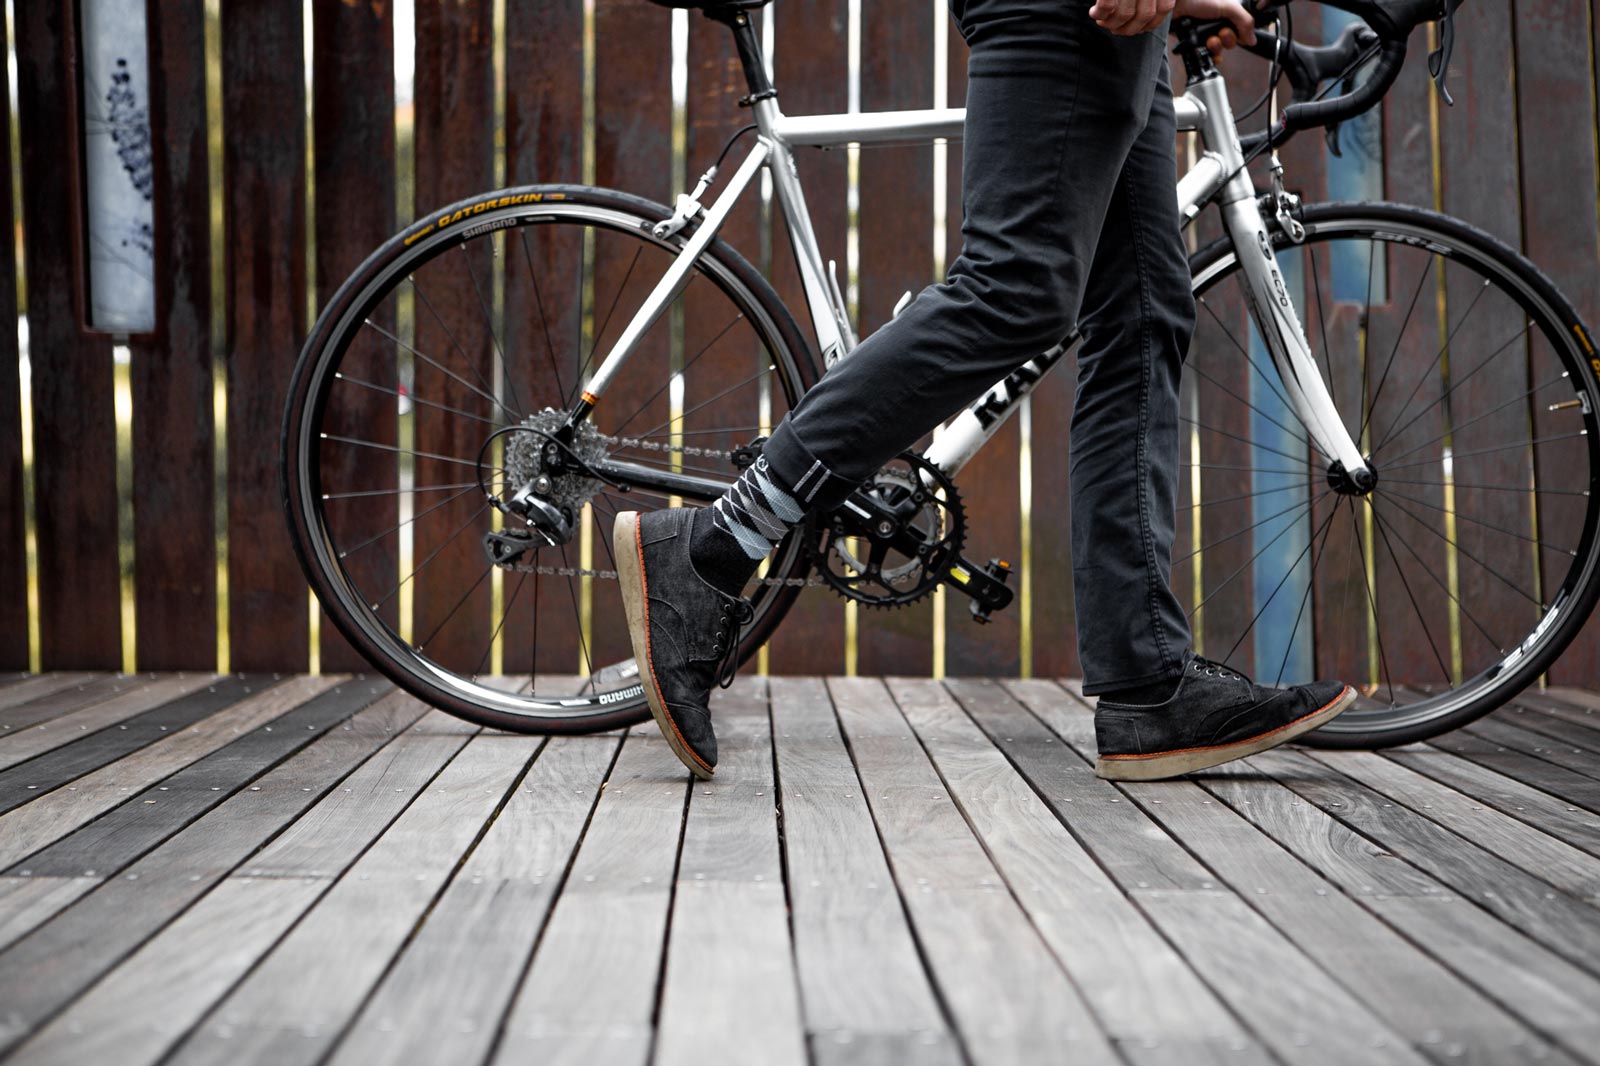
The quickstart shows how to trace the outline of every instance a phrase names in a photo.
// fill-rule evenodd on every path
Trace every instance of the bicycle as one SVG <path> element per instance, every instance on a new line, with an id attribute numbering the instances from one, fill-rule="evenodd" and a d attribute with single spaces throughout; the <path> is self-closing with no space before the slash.
<path id="1" fill-rule="evenodd" d="M 794 117 L 782 114 L 750 15 L 767 0 L 654 0 L 665 7 L 696 7 L 735 35 L 754 118 L 673 208 L 621 191 L 558 183 L 489 192 L 428 215 L 375 251 L 324 307 L 294 373 L 283 433 L 284 506 L 307 577 L 336 626 L 384 673 L 422 700 L 480 724 L 522 731 L 581 732 L 632 724 L 648 717 L 616 596 L 595 592 L 616 575 L 607 538 L 616 508 L 712 501 L 758 453 L 764 434 L 856 340 L 835 273 L 817 248 L 794 150 L 961 137 L 961 108 Z M 1206 654 L 1293 676 L 1316 662 L 1366 662 L 1362 701 L 1308 741 L 1332 747 L 1369 747 L 1425 739 L 1489 712 L 1539 676 L 1570 641 L 1600 596 L 1595 528 L 1600 359 L 1575 311 L 1537 268 L 1491 236 L 1436 212 L 1391 203 L 1303 203 L 1286 189 L 1276 148 L 1299 131 L 1333 126 L 1375 107 L 1399 74 L 1413 29 L 1436 20 L 1448 44 L 1457 0 L 1323 0 L 1360 20 L 1320 49 L 1293 42 L 1286 0 L 1258 3 L 1259 52 L 1295 95 L 1265 130 L 1240 136 L 1223 79 L 1202 42 L 1218 28 L 1180 20 L 1172 26 L 1187 75 L 1177 117 L 1205 146 L 1175 190 L 1186 221 L 1215 204 L 1223 232 L 1190 258 L 1202 324 L 1183 376 L 1191 551 L 1174 556 Z M 965 515 L 955 480 L 961 469 L 1070 350 L 1071 334 L 975 399 L 922 454 L 905 453 L 832 514 L 811 521 L 780 544 L 755 588 L 739 654 L 747 659 L 771 634 L 803 586 L 816 583 L 871 606 L 903 606 L 946 584 L 983 620 L 1011 601 L 1007 569 L 964 556 Z M 815 346 L 763 276 L 717 232 L 764 167 L 792 242 Z M 1365 623 L 1366 648 L 1340 648 L 1319 618 L 1336 609 Z M 709 207 L 702 203 L 735 143 L 750 132 L 755 142 Z M 1375 638 L 1387 618 L 1423 635 L 1402 648 Z M 1302 325 L 1285 275 L 1311 276 L 1306 325 Z M 1256 189 L 1247 164 L 1271 151 L 1270 188 Z"/>

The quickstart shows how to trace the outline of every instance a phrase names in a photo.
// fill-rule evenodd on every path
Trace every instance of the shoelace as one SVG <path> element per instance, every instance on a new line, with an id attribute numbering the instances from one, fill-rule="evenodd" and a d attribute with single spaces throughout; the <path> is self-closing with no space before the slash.
<path id="1" fill-rule="evenodd" d="M 751 603 L 747 598 L 727 598 L 722 605 L 715 648 L 721 652 L 717 675 L 719 687 L 727 689 L 734 679 L 738 664 L 739 628 L 753 620 L 754 611 Z"/>
<path id="2" fill-rule="evenodd" d="M 1192 669 L 1210 676 L 1215 676 L 1223 678 L 1232 678 L 1250 683 L 1251 679 L 1236 670 L 1195 654 L 1191 659 Z"/>

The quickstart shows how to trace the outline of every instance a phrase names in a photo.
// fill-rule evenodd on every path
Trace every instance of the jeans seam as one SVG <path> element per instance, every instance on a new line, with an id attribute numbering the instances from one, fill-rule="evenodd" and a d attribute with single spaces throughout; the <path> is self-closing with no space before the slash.
<path id="1" fill-rule="evenodd" d="M 1161 621 L 1154 575 L 1157 570 L 1149 518 L 1148 490 L 1149 486 L 1148 465 L 1149 401 L 1151 370 L 1151 310 L 1149 304 L 1149 283 L 1145 253 L 1143 246 L 1144 232 L 1135 198 L 1128 197 L 1128 213 L 1134 234 L 1132 244 L 1138 278 L 1140 315 L 1139 330 L 1140 376 L 1139 429 L 1136 453 L 1141 540 L 1146 566 L 1147 602 L 1158 655 L 1164 669 L 1170 662 L 1170 653 Z"/>

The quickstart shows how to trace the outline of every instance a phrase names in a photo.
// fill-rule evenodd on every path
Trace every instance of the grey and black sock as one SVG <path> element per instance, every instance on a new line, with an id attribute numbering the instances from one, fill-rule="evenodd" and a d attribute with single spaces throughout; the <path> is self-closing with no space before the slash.
<path id="1" fill-rule="evenodd" d="M 763 456 L 759 456 L 721 498 L 695 514 L 690 541 L 691 561 L 702 578 L 730 595 L 738 595 L 772 549 L 806 514 L 791 487 L 778 483 Z"/>

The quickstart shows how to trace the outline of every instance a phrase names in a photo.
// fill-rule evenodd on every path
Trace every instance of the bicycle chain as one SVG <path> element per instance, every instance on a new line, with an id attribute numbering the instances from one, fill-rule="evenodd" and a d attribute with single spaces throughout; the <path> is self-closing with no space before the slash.
<path id="1" fill-rule="evenodd" d="M 610 447 L 634 448 L 646 451 L 668 452 L 702 458 L 728 459 L 729 449 L 713 449 L 657 442 L 640 439 L 598 434 L 595 439 Z M 506 568 L 513 572 L 562 577 L 587 577 L 615 581 L 618 573 L 614 570 L 574 567 L 557 567 L 515 563 Z M 805 578 L 759 578 L 754 582 L 759 585 L 805 587 L 823 586 L 828 583 L 817 577 Z"/>

